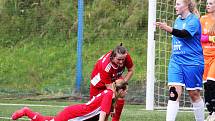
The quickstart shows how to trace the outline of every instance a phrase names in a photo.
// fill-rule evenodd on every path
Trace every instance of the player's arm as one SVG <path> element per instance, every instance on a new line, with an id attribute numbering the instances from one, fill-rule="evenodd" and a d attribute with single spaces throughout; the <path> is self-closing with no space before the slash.
<path id="1" fill-rule="evenodd" d="M 99 121 L 109 121 L 107 120 L 111 109 L 112 104 L 113 92 L 112 90 L 108 90 L 104 95 L 101 103 L 101 110 L 100 114 Z"/>
<path id="2" fill-rule="evenodd" d="M 108 118 L 105 116 L 107 116 L 106 112 L 102 111 L 101 110 L 99 117 L 99 121 L 107 121 Z"/>
<path id="3" fill-rule="evenodd" d="M 128 52 L 126 58 L 125 62 L 125 66 L 127 69 L 127 74 L 123 77 L 125 78 L 123 78 L 125 82 L 129 82 L 127 81 L 130 80 L 134 72 L 134 65 L 131 57 L 129 53 Z"/>
<path id="4" fill-rule="evenodd" d="M 105 84 L 106 88 L 108 89 L 112 89 L 112 83 L 108 84 Z"/>
<path id="5" fill-rule="evenodd" d="M 182 30 L 174 29 L 174 27 L 171 33 L 173 35 L 177 37 L 183 38 L 187 38 L 192 37 L 190 33 L 186 30 L 184 29 Z"/>
<path id="6" fill-rule="evenodd" d="M 181 30 L 173 28 L 169 26 L 165 23 L 161 22 L 156 22 L 156 26 L 157 26 L 161 29 L 166 31 L 171 34 L 177 37 L 184 38 L 186 38 L 191 37 L 190 33 L 186 30 L 185 29 Z"/>
<path id="7" fill-rule="evenodd" d="M 130 68 L 128 68 L 128 71 L 124 78 L 124 81 L 127 82 L 128 82 L 128 79 L 129 81 L 132 76 L 134 71 L 134 65 Z"/>
<path id="8" fill-rule="evenodd" d="M 169 26 L 164 22 L 156 22 L 156 26 L 160 28 L 162 30 L 164 30 L 168 32 L 168 33 L 172 33 L 173 29 L 173 28 Z"/>

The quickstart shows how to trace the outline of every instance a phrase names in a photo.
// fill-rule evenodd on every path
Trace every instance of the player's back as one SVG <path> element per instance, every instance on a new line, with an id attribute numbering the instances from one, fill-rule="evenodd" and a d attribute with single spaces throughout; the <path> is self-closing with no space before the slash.
<path id="1" fill-rule="evenodd" d="M 112 104 L 113 92 L 112 90 L 104 90 L 104 91 L 100 93 L 96 96 L 94 96 L 91 100 L 84 104 L 80 104 L 71 106 L 69 106 L 63 110 L 67 110 L 68 117 L 70 117 L 69 120 L 70 121 L 82 121 L 99 115 L 102 110 L 108 114 L 109 114 L 110 110 Z"/>

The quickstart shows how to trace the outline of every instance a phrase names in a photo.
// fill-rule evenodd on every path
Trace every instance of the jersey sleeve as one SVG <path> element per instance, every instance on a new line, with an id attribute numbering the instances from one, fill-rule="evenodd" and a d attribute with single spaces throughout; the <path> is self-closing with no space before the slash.
<path id="1" fill-rule="evenodd" d="M 198 19 L 193 19 L 191 20 L 190 20 L 188 24 L 185 28 L 185 30 L 187 30 L 190 34 L 192 37 L 196 34 L 200 25 L 200 21 L 199 23 Z"/>
<path id="2" fill-rule="evenodd" d="M 107 113 L 108 114 L 109 114 L 112 104 L 113 91 L 111 90 L 107 90 L 109 91 L 105 94 L 104 94 L 101 104 L 101 110 Z"/>
<path id="3" fill-rule="evenodd" d="M 131 68 L 133 66 L 133 62 L 129 53 L 128 55 L 127 53 L 125 65 L 127 69 L 128 67 L 128 69 Z"/>

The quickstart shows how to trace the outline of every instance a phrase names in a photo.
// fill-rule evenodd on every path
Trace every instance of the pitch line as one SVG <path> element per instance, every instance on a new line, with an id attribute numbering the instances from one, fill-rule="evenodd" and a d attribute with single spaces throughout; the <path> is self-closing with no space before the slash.
<path id="1" fill-rule="evenodd" d="M 9 117 L 0 117 L 0 119 L 13 120 Z M 30 119 L 23 118 L 19 118 L 19 119 L 29 121 Z"/>
<path id="2" fill-rule="evenodd" d="M 60 106 L 52 105 L 48 105 L 34 104 L 18 104 L 4 103 L 0 103 L 0 105 L 7 106 L 26 106 L 39 107 L 67 107 L 65 106 Z"/>

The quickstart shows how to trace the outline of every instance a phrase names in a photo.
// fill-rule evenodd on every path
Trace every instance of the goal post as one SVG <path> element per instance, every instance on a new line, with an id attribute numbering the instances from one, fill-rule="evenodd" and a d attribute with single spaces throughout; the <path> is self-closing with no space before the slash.
<path id="1" fill-rule="evenodd" d="M 148 36 L 147 59 L 147 79 L 146 96 L 146 110 L 153 110 L 154 108 L 154 92 L 155 74 L 155 43 L 154 36 L 155 28 L 156 26 L 154 25 L 156 21 L 156 0 L 149 0 L 148 5 L 149 5 L 148 12 Z"/>

